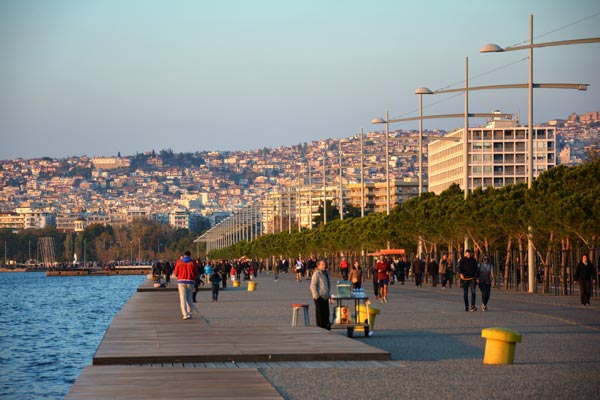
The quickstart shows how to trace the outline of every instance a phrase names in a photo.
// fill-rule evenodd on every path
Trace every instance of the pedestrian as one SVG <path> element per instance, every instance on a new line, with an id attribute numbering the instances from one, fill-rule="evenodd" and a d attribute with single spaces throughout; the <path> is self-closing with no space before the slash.
<path id="1" fill-rule="evenodd" d="M 165 286 L 169 286 L 170 282 L 170 278 L 173 271 L 173 266 L 171 261 L 165 261 L 163 265 L 163 267 L 165 275 Z"/>
<path id="2" fill-rule="evenodd" d="M 222 279 L 220 273 L 215 269 L 210 279 L 212 287 L 212 302 L 217 302 L 218 300 L 219 291 L 220 285 Z"/>
<path id="3" fill-rule="evenodd" d="M 449 262 L 447 263 L 446 274 L 446 283 L 451 290 L 454 279 L 454 273 L 453 266 L 451 262 Z"/>
<path id="4" fill-rule="evenodd" d="M 374 293 L 375 298 L 378 299 L 379 297 L 378 275 L 377 268 L 377 262 L 379 261 L 379 257 L 375 257 L 375 264 L 373 264 L 371 271 Z"/>
<path id="5" fill-rule="evenodd" d="M 415 278 L 415 286 L 417 287 L 421 287 L 422 285 L 422 276 L 424 268 L 424 262 L 420 259 L 418 255 L 417 255 L 413 261 L 412 266 L 412 272 Z"/>
<path id="6" fill-rule="evenodd" d="M 229 268 L 229 264 L 228 263 L 224 264 L 220 263 L 218 267 L 218 270 L 221 276 L 221 279 L 222 289 L 226 289 Z"/>
<path id="7" fill-rule="evenodd" d="M 359 263 L 359 261 L 354 261 L 353 266 L 349 273 L 348 279 L 350 280 L 353 289 L 359 289 L 362 287 L 363 277 L 363 271 Z"/>
<path id="8" fill-rule="evenodd" d="M 478 282 L 482 297 L 482 310 L 486 311 L 488 306 L 488 302 L 490 297 L 491 291 L 492 286 L 495 286 L 495 280 L 493 270 L 493 265 L 491 264 L 487 255 L 484 255 L 482 262 L 478 266 Z"/>
<path id="9" fill-rule="evenodd" d="M 310 279 L 311 278 L 313 273 L 316 268 L 317 262 L 315 256 L 313 256 L 307 261 L 306 266 L 306 275 L 307 279 Z"/>
<path id="10" fill-rule="evenodd" d="M 586 305 L 590 305 L 590 300 L 592 289 L 592 285 L 594 281 L 595 284 L 595 274 L 596 274 L 594 266 L 588 259 L 588 257 L 585 253 L 576 267 L 574 277 L 575 282 L 577 283 L 579 287 L 581 304 L 585 306 Z"/>
<path id="11" fill-rule="evenodd" d="M 281 259 L 279 259 L 277 263 L 273 266 L 274 280 L 277 281 L 278 281 L 279 276 L 279 272 L 283 264 Z"/>
<path id="12" fill-rule="evenodd" d="M 213 272 L 213 267 L 211 263 L 207 259 L 203 269 L 205 279 L 204 280 L 204 281 L 207 285 L 210 281 L 210 277 L 212 276 Z"/>
<path id="13" fill-rule="evenodd" d="M 191 251 L 186 251 L 182 257 L 178 261 L 175 267 L 174 273 L 178 281 L 178 289 L 180 301 L 180 306 L 183 317 L 184 320 L 191 319 L 193 310 L 195 306 L 193 302 L 193 297 L 192 293 L 196 276 L 198 273 L 196 261 L 191 258 Z"/>
<path id="14" fill-rule="evenodd" d="M 391 269 L 388 261 L 384 256 L 377 261 L 376 266 L 378 285 L 379 294 L 379 298 L 381 302 L 387 302 L 387 295 L 389 280 L 389 276 Z"/>
<path id="15" fill-rule="evenodd" d="M 345 257 L 343 257 L 340 263 L 340 269 L 342 277 L 342 279 L 346 281 L 348 280 L 349 270 L 349 266 L 348 262 Z"/>
<path id="16" fill-rule="evenodd" d="M 403 285 L 404 285 L 406 277 L 407 272 L 409 269 L 409 265 L 406 258 L 406 255 L 401 255 L 399 262 L 397 263 L 396 274 L 397 280 Z"/>
<path id="17" fill-rule="evenodd" d="M 297 282 L 301 282 L 303 273 L 303 263 L 301 259 L 298 259 L 296 263 L 295 270 L 296 276 L 296 280 Z"/>
<path id="18" fill-rule="evenodd" d="M 317 270 L 313 273 L 310 285 L 311 294 L 315 303 L 316 323 L 318 327 L 329 330 L 331 330 L 329 312 L 329 303 L 332 303 L 332 299 L 330 293 L 330 279 L 325 260 L 319 260 L 317 264 Z"/>
<path id="19" fill-rule="evenodd" d="M 435 257 L 431 257 L 429 262 L 428 265 L 428 271 L 432 279 L 432 287 L 437 287 L 438 279 L 439 266 L 435 259 Z"/>
<path id="20" fill-rule="evenodd" d="M 469 311 L 473 312 L 478 310 L 475 305 L 476 299 L 476 284 L 478 267 L 476 261 L 472 256 L 472 252 L 470 249 L 466 249 L 463 257 L 458 266 L 458 271 L 460 279 L 462 283 L 465 308 L 465 311 Z M 469 289 L 471 296 L 471 302 L 469 308 Z"/>
<path id="21" fill-rule="evenodd" d="M 441 260 L 440 260 L 438 272 L 441 282 L 442 288 L 446 289 L 447 277 L 448 265 L 447 254 L 444 253 Z"/>

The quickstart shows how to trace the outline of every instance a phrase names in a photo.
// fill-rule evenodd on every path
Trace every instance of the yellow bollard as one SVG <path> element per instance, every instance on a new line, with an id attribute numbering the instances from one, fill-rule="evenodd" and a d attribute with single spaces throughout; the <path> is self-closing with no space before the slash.
<path id="1" fill-rule="evenodd" d="M 512 364 L 514 360 L 515 344 L 521 342 L 522 337 L 521 334 L 506 328 L 492 327 L 494 328 L 487 328 L 482 330 L 481 336 L 486 339 L 486 343 L 483 364 Z"/>
<path id="2" fill-rule="evenodd" d="M 240 281 L 235 280 L 234 282 L 233 280 L 233 287 L 239 287 L 240 285 Z"/>
<path id="3" fill-rule="evenodd" d="M 247 290 L 250 291 L 255 291 L 257 283 L 253 281 L 249 281 L 248 284 Z"/>

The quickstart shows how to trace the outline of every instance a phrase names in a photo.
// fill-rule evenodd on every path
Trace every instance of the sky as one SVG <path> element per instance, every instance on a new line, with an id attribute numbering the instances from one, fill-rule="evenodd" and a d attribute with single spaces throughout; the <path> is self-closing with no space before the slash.
<path id="1" fill-rule="evenodd" d="M 428 0 L 410 1 L 384 0 L 251 0 L 0 0 L 0 160 L 20 158 L 127 155 L 169 149 L 178 152 L 245 150 L 293 145 L 325 138 L 340 138 L 383 128 L 369 122 L 389 111 L 390 118 L 419 116 L 419 102 L 414 90 L 424 85 L 432 90 L 464 87 L 466 58 L 468 62 L 469 86 L 526 83 L 528 71 L 527 50 L 482 55 L 478 50 L 487 42 L 505 47 L 529 42 L 529 14 L 534 16 L 534 42 L 600 37 L 600 3 L 596 0 L 480 0 Z M 600 43 L 534 49 L 534 83 L 588 83 L 588 91 L 540 89 L 534 91 L 534 123 L 600 109 Z M 496 110 L 517 115 L 527 124 L 527 93 L 526 89 L 474 91 L 469 96 L 469 112 L 482 113 Z M 423 96 L 423 115 L 463 113 L 464 101 L 462 93 Z M 424 120 L 424 130 L 461 128 L 462 119 Z M 419 129 L 416 121 L 389 125 L 391 129 Z M 481 126 L 486 120 L 473 118 L 469 125 Z"/>

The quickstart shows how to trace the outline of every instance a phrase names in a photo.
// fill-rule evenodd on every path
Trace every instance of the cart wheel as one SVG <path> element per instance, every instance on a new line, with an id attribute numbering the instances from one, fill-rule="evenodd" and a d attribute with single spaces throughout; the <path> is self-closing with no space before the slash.
<path id="1" fill-rule="evenodd" d="M 347 337 L 351 338 L 353 337 L 353 333 L 354 329 L 353 327 L 348 327 L 347 330 Z"/>
<path id="2" fill-rule="evenodd" d="M 369 335 L 369 326 L 366 326 L 364 329 L 365 338 L 366 337 L 370 336 Z"/>

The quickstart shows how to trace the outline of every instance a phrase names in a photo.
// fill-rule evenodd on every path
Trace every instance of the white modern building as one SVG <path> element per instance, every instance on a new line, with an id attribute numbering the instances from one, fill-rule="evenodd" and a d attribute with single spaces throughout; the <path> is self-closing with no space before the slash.
<path id="1" fill-rule="evenodd" d="M 516 120 L 494 119 L 483 127 L 469 128 L 468 137 L 468 190 L 479 187 L 498 187 L 527 181 L 527 127 L 518 125 Z M 462 141 L 463 129 L 459 129 L 446 135 L 446 139 L 431 142 L 428 146 L 428 178 L 429 186 L 428 191 L 439 194 L 450 186 L 455 183 L 464 189 L 464 170 L 465 166 Z M 533 174 L 534 178 L 544 171 L 557 165 L 555 127 L 550 126 L 534 127 L 533 150 Z M 446 140 L 456 137 L 456 141 Z"/>

